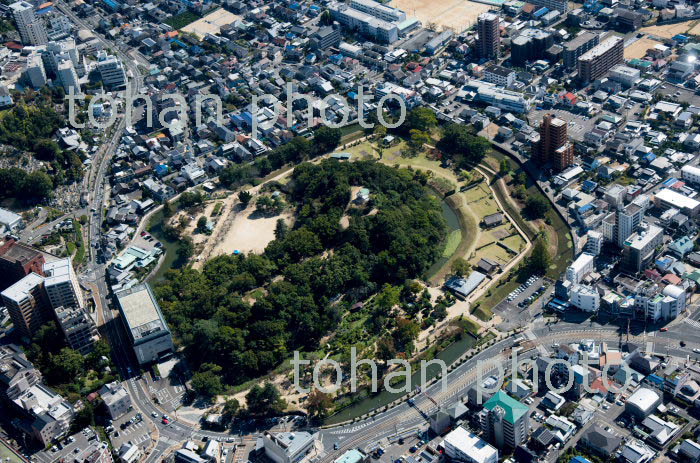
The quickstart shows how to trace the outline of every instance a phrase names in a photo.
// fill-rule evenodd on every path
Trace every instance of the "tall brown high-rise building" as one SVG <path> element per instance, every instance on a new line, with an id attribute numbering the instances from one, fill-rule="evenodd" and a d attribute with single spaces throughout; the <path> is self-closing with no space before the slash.
<path id="1" fill-rule="evenodd" d="M 0 240 L 0 291 L 2 291 L 32 272 L 43 275 L 43 267 L 45 260 L 43 254 L 39 251 L 23 243 L 16 241 L 11 238 L 9 238 L 4 241 Z"/>
<path id="2" fill-rule="evenodd" d="M 51 307 L 46 294 L 44 286 L 45 278 L 35 273 L 31 273 L 0 293 L 0 297 L 2 301 L 7 308 L 13 322 L 15 329 L 23 336 L 30 337 L 34 335 L 41 325 L 52 320 Z"/>
<path id="3" fill-rule="evenodd" d="M 610 69 L 616 65 L 624 62 L 624 41 L 622 37 L 617 36 L 613 36 L 593 48 L 589 50 L 578 58 L 578 74 L 579 80 L 583 83 L 589 83 L 606 75 Z"/>
<path id="4" fill-rule="evenodd" d="M 494 13 L 489 12 L 481 14 L 478 18 L 478 23 L 477 28 L 478 32 L 477 49 L 479 57 L 491 59 L 498 57 L 500 44 L 500 33 L 499 29 L 500 17 Z"/>
<path id="5" fill-rule="evenodd" d="M 533 147 L 532 152 L 532 158 L 540 167 L 549 163 L 555 171 L 561 171 L 572 164 L 574 160 L 574 147 L 568 140 L 566 121 L 558 118 L 552 114 L 548 114 L 544 116 L 539 129 L 540 139 Z"/>

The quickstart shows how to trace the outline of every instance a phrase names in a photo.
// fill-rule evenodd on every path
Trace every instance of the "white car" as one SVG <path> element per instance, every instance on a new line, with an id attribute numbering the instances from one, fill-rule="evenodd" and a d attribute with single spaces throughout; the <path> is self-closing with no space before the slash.
<path id="1" fill-rule="evenodd" d="M 694 348 L 693 351 L 694 353 L 699 354 L 700 354 L 700 348 Z"/>

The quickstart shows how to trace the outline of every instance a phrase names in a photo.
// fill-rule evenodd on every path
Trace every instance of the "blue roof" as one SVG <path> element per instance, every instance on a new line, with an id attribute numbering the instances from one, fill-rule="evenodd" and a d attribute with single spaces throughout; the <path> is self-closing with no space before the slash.
<path id="1" fill-rule="evenodd" d="M 673 185 L 678 182 L 678 179 L 676 178 L 671 178 L 662 183 L 664 184 L 662 185 L 669 187 Z"/>
<path id="2" fill-rule="evenodd" d="M 588 459 L 582 456 L 576 456 L 571 459 L 569 463 L 592 463 Z"/>
<path id="3" fill-rule="evenodd" d="M 536 18 L 543 16 L 549 12 L 549 9 L 546 7 L 542 7 L 533 14 Z"/>
<path id="4" fill-rule="evenodd" d="M 160 174 L 161 173 L 167 173 L 169 169 L 168 170 L 168 166 L 164 164 L 159 164 L 155 166 L 155 171 Z"/>
<path id="5" fill-rule="evenodd" d="M 115 1 L 113 0 L 103 0 L 104 3 L 110 8 L 114 10 L 116 10 L 120 9 L 120 5 Z"/>
<path id="6" fill-rule="evenodd" d="M 581 214 L 586 212 L 594 208 L 594 205 L 590 203 L 583 206 L 578 209 L 578 213 Z"/>
<path id="7" fill-rule="evenodd" d="M 590 180 L 585 180 L 582 185 L 582 189 L 587 192 L 593 191 L 597 188 L 598 184 L 597 182 Z"/>
<path id="8" fill-rule="evenodd" d="M 308 8 L 311 10 L 320 10 L 320 7 L 316 5 L 312 5 Z"/>
<path id="9" fill-rule="evenodd" d="M 657 384 L 662 384 L 664 383 L 664 379 L 654 374 L 651 374 L 646 378 L 650 381 Z"/>
<path id="10" fill-rule="evenodd" d="M 652 152 L 651 152 L 644 154 L 644 158 L 647 162 L 651 162 L 656 159 L 656 155 Z"/>

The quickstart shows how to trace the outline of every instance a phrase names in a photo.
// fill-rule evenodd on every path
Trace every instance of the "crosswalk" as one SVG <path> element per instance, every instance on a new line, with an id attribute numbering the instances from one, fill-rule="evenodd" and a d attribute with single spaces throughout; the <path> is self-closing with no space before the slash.
<path id="1" fill-rule="evenodd" d="M 687 318 L 683 320 L 685 321 L 684 322 L 696 328 L 700 328 L 700 321 L 696 320 L 692 320 L 692 319 Z"/>

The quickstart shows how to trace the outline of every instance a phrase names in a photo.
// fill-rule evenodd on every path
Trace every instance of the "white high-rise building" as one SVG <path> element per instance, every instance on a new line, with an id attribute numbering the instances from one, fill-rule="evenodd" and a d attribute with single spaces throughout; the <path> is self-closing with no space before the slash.
<path id="1" fill-rule="evenodd" d="M 103 84 L 107 87 L 117 89 L 125 86 L 127 81 L 127 77 L 122 63 L 114 55 L 109 55 L 104 51 L 98 52 L 98 60 L 97 67 L 101 76 Z"/>
<path id="2" fill-rule="evenodd" d="M 45 280 L 44 285 L 52 308 L 55 309 L 59 307 L 75 307 L 84 308 L 84 303 L 81 290 L 75 273 L 73 269 L 70 257 L 44 264 L 44 269 Z"/>
<path id="3" fill-rule="evenodd" d="M 574 285 L 571 291 L 569 302 L 574 306 L 585 312 L 597 312 L 600 306 L 600 296 L 594 288 L 584 285 Z"/>
<path id="4" fill-rule="evenodd" d="M 41 45 L 46 44 L 48 40 L 45 28 L 41 21 L 37 19 L 33 5 L 25 1 L 19 1 L 10 5 L 11 10 L 19 31 L 22 43 L 26 45 Z"/>
<path id="5" fill-rule="evenodd" d="M 85 67 L 80 58 L 80 54 L 78 50 L 74 39 L 71 38 L 60 41 L 54 41 L 47 44 L 46 48 L 42 54 L 42 57 L 46 71 L 55 75 L 58 75 L 58 67 L 62 60 L 71 60 L 78 77 L 82 77 L 85 73 Z"/>
<path id="6" fill-rule="evenodd" d="M 27 57 L 27 61 L 25 73 L 26 79 L 33 88 L 41 88 L 47 84 L 47 78 L 41 57 L 37 54 L 33 53 Z"/>
<path id="7" fill-rule="evenodd" d="M 77 73 L 71 60 L 63 60 L 58 64 L 57 77 L 62 86 L 67 93 L 70 93 L 72 87 L 74 94 L 80 94 L 80 85 Z"/>
<path id="8" fill-rule="evenodd" d="M 566 270 L 566 279 L 574 284 L 578 284 L 586 275 L 594 270 L 594 256 L 587 253 L 581 253 L 578 257 Z"/>

